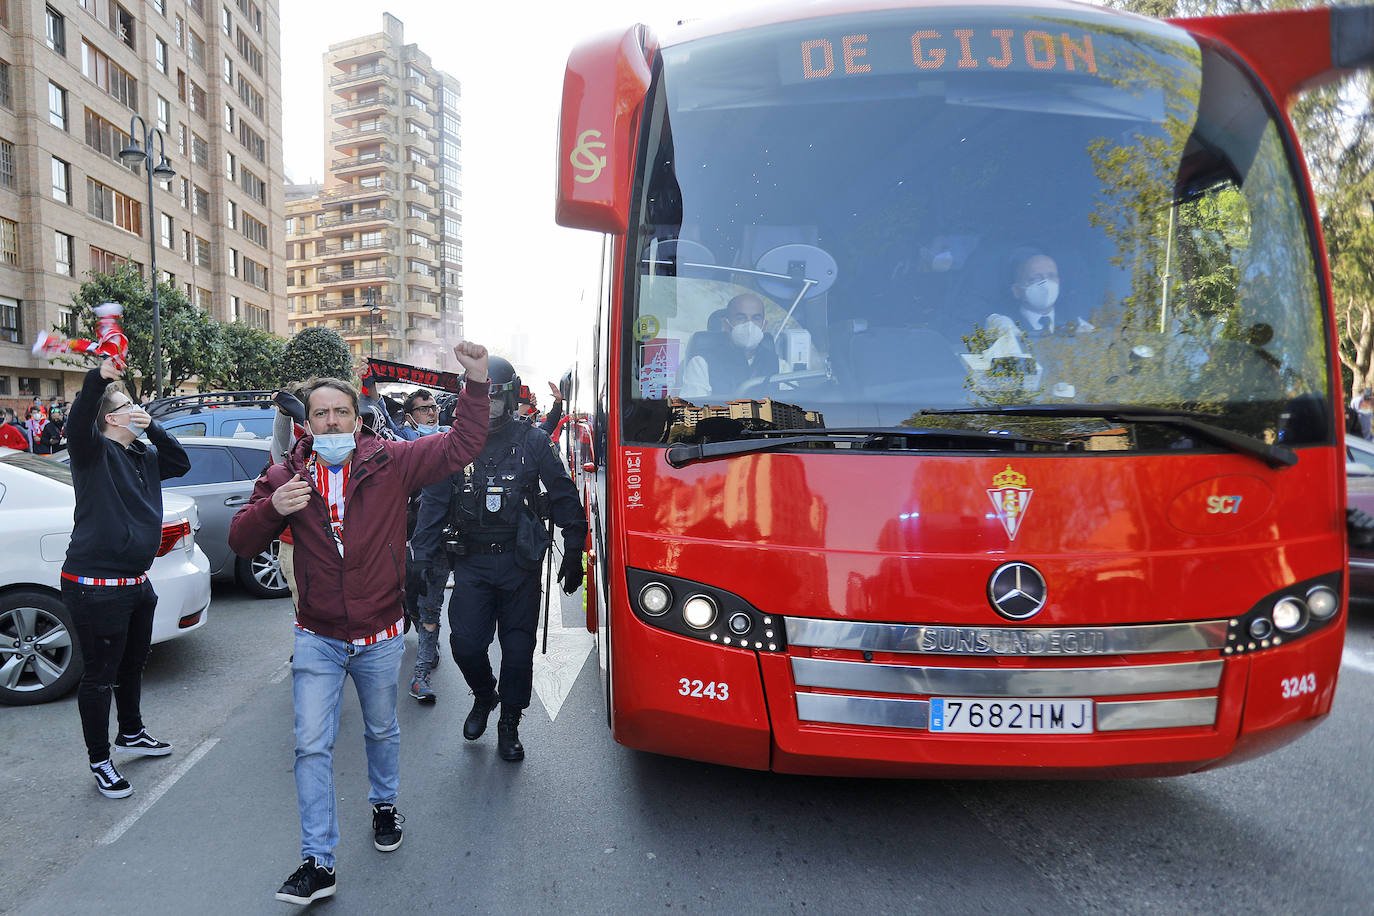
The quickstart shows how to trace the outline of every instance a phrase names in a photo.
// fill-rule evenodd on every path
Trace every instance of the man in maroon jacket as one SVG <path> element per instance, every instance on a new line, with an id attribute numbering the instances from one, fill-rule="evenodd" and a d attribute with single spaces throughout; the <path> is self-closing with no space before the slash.
<path id="1" fill-rule="evenodd" d="M 486 347 L 464 341 L 454 351 L 467 376 L 450 431 L 410 441 L 384 441 L 359 424 L 357 390 L 338 379 L 315 379 L 303 391 L 309 429 L 280 464 L 271 464 L 257 481 L 250 501 L 232 520 L 228 543 L 241 557 L 259 554 L 289 523 L 293 539 L 297 610 L 292 674 L 295 715 L 295 773 L 302 830 L 302 864 L 284 883 L 276 899 L 301 905 L 335 893 L 334 850 L 339 840 L 332 760 L 344 682 L 352 676 L 363 714 L 375 848 L 388 853 L 401 845 L 403 819 L 395 809 L 399 776 L 399 728 L 396 711 L 400 662 L 404 651 L 402 632 L 406 530 L 405 507 L 410 492 L 460 471 L 480 453 L 486 440 L 489 409 Z"/>

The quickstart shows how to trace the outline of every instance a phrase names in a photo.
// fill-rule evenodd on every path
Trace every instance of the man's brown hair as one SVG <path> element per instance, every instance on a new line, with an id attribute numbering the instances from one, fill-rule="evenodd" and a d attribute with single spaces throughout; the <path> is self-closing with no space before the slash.
<path id="1" fill-rule="evenodd" d="M 113 380 L 105 388 L 97 408 L 97 415 L 96 419 L 98 432 L 104 433 L 107 426 L 105 418 L 107 414 L 118 408 L 118 395 L 122 395 L 132 402 L 133 399 L 122 380 Z"/>
<path id="2" fill-rule="evenodd" d="M 355 415 L 360 414 L 359 401 L 359 394 L 356 388 L 346 381 L 337 378 L 327 377 L 314 377 L 305 382 L 300 396 L 306 408 L 307 422 L 310 414 L 310 401 L 315 391 L 324 388 L 331 388 L 347 395 L 350 399 Z"/>

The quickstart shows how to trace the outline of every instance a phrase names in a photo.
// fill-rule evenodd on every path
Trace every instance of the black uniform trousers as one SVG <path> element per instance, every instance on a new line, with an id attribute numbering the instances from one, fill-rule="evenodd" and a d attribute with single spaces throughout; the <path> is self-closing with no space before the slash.
<path id="1" fill-rule="evenodd" d="M 496 686 L 503 705 L 524 709 L 530 703 L 533 657 L 537 639 L 540 591 L 540 566 L 530 569 L 519 567 L 513 550 L 504 553 L 470 555 L 454 558 L 454 585 L 449 606 L 449 626 L 452 654 L 468 685 L 474 692 L 486 693 Z M 497 685 L 487 652 L 495 634 L 499 639 L 501 650 L 500 681 Z"/>
<path id="2" fill-rule="evenodd" d="M 157 596 L 149 582 L 123 586 L 85 585 L 64 579 L 61 583 L 63 601 L 72 618 L 84 660 L 84 668 L 77 692 L 77 703 L 90 762 L 97 763 L 110 758 L 109 717 L 112 699 L 116 707 L 119 733 L 137 735 L 143 728 L 140 709 L 142 672 L 149 654 Z"/>

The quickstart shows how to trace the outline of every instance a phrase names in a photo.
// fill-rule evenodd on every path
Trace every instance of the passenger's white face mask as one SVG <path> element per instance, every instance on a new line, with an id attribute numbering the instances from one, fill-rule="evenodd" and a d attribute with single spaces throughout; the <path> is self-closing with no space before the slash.
<path id="1" fill-rule="evenodd" d="M 1059 288 L 1058 280 L 1045 279 L 1036 283 L 1030 284 L 1024 287 L 1025 300 L 1031 308 L 1040 311 L 1046 311 L 1053 306 L 1057 299 Z"/>
<path id="2" fill-rule="evenodd" d="M 754 321 L 747 321 L 732 327 L 731 334 L 732 343 L 743 349 L 751 350 L 757 347 L 761 342 L 764 336 L 763 330 Z"/>

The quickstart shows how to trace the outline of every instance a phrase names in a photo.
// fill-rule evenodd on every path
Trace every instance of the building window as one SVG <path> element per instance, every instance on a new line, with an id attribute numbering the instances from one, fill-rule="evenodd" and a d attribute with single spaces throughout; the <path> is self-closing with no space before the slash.
<path id="1" fill-rule="evenodd" d="M 95 246 L 90 246 L 89 250 L 90 264 L 90 271 L 98 273 L 111 274 L 117 271 L 124 264 L 132 263 L 138 270 L 141 277 L 141 265 L 126 258 Z"/>
<path id="2" fill-rule="evenodd" d="M 235 129 L 235 116 L 233 107 L 226 102 L 223 107 L 224 119 L 223 117 L 225 130 L 232 134 Z"/>
<path id="3" fill-rule="evenodd" d="M 51 157 L 52 195 L 54 199 L 65 204 L 71 204 L 70 173 L 70 164 L 56 157 Z"/>
<path id="4" fill-rule="evenodd" d="M 193 211 L 196 215 L 209 217 L 210 213 L 210 197 L 209 192 L 195 185 L 193 197 Z"/>
<path id="5" fill-rule="evenodd" d="M 16 222 L 8 219 L 0 218 L 0 261 L 12 265 L 19 265 L 19 242 Z"/>
<path id="6" fill-rule="evenodd" d="M 230 10 L 227 6 L 223 6 L 221 13 L 221 26 L 225 35 L 229 37 L 233 37 L 233 33 L 232 14 Z"/>
<path id="7" fill-rule="evenodd" d="M 0 105 L 7 109 L 13 110 L 10 74 L 10 66 L 8 62 L 0 60 Z"/>
<path id="8" fill-rule="evenodd" d="M 17 300 L 6 297 L 0 297 L 0 341 L 15 343 L 21 343 L 21 325 L 20 304 Z M 21 395 L 27 380 L 20 379 Z"/>
<path id="9" fill-rule="evenodd" d="M 259 76 L 263 75 L 263 56 L 240 27 L 236 32 L 236 42 L 239 53 L 249 65 L 252 70 Z"/>
<path id="10" fill-rule="evenodd" d="M 63 335 L 68 338 L 78 337 L 76 321 L 76 315 L 73 309 L 69 307 L 59 307 L 57 325 Z"/>
<path id="11" fill-rule="evenodd" d="M 260 204 L 266 204 L 266 185 L 264 181 L 245 167 L 240 167 L 240 187 Z"/>
<path id="12" fill-rule="evenodd" d="M 88 177 L 88 214 L 136 235 L 141 235 L 141 203 Z"/>
<path id="13" fill-rule="evenodd" d="M 264 98 L 240 72 L 237 78 L 238 95 L 256 117 L 260 119 L 264 119 Z"/>
<path id="14" fill-rule="evenodd" d="M 169 215 L 164 213 L 159 215 L 160 227 L 160 236 L 161 244 L 166 248 L 170 250 L 174 250 L 174 240 L 175 238 L 173 218 Z"/>
<path id="15" fill-rule="evenodd" d="M 108 11 L 109 17 L 108 23 L 111 30 L 130 48 L 136 50 L 135 33 L 135 19 L 130 13 L 117 3 L 111 0 Z"/>
<path id="16" fill-rule="evenodd" d="M 158 96 L 156 101 L 157 119 L 157 127 L 165 133 L 170 132 L 170 119 L 171 115 L 170 102 L 165 98 Z"/>
<path id="17" fill-rule="evenodd" d="M 58 274 L 66 276 L 74 276 L 73 258 L 74 246 L 74 240 L 72 236 L 58 231 L 54 231 L 55 253 L 55 269 Z"/>
<path id="18" fill-rule="evenodd" d="M 193 29 L 188 31 L 188 54 L 189 58 L 204 70 L 205 65 L 205 42 Z"/>
<path id="19" fill-rule="evenodd" d="M 237 176 L 237 160 L 235 155 L 231 152 L 226 151 L 224 155 L 226 178 L 229 181 L 234 181 Z"/>
<path id="20" fill-rule="evenodd" d="M 238 132 L 240 142 L 257 160 L 265 162 L 266 148 L 264 138 L 259 135 L 246 123 L 240 119 Z"/>
<path id="21" fill-rule="evenodd" d="M 0 139 L 0 187 L 15 188 L 14 144 L 7 140 Z"/>
<path id="22" fill-rule="evenodd" d="M 59 54 L 65 56 L 65 17 L 50 6 L 45 8 L 46 28 L 46 39 L 48 47 Z"/>
<path id="23" fill-rule="evenodd" d="M 114 98 L 132 110 L 137 110 L 138 103 L 137 80 L 88 41 L 82 40 L 82 72 L 85 77 Z"/>
<path id="24" fill-rule="evenodd" d="M 168 73 L 168 46 L 160 37 L 154 36 L 155 65 L 157 70 L 165 75 Z"/>
<path id="25" fill-rule="evenodd" d="M 119 158 L 119 152 L 130 144 L 128 135 L 86 107 L 84 111 L 85 135 L 86 145 L 134 172 L 138 165 L 125 165 Z"/>
<path id="26" fill-rule="evenodd" d="M 191 144 L 191 157 L 193 162 L 198 166 L 208 167 L 209 161 L 209 145 L 207 141 L 198 135 L 193 133 Z"/>
<path id="27" fill-rule="evenodd" d="M 205 90 L 192 80 L 190 83 L 190 106 L 193 112 L 202 116 L 206 117 L 208 113 L 208 96 Z"/>
<path id="28" fill-rule="evenodd" d="M 206 240 L 196 235 L 195 240 L 195 262 L 198 267 L 211 268 L 211 248 L 210 243 Z"/>
<path id="29" fill-rule="evenodd" d="M 152 0 L 153 7 L 157 13 L 165 18 L 165 0 Z"/>
<path id="30" fill-rule="evenodd" d="M 242 217 L 242 232 L 245 237 L 265 248 L 268 246 L 267 227 L 268 226 L 245 212 Z"/>
<path id="31" fill-rule="evenodd" d="M 50 81 L 49 80 L 50 124 L 64 131 L 67 129 L 67 94 L 65 89 Z"/>
<path id="32" fill-rule="evenodd" d="M 244 304 L 240 320 L 245 324 L 266 331 L 270 331 L 270 314 L 268 309 L 251 304 Z"/>
<path id="33" fill-rule="evenodd" d="M 223 56 L 223 67 L 222 71 L 224 80 L 228 86 L 234 86 L 233 75 L 233 66 L 231 58 L 227 55 Z"/>
<path id="34" fill-rule="evenodd" d="M 227 261 L 228 271 L 231 277 L 239 277 L 239 264 L 240 262 L 239 253 L 236 249 L 230 248 L 227 252 Z"/>

